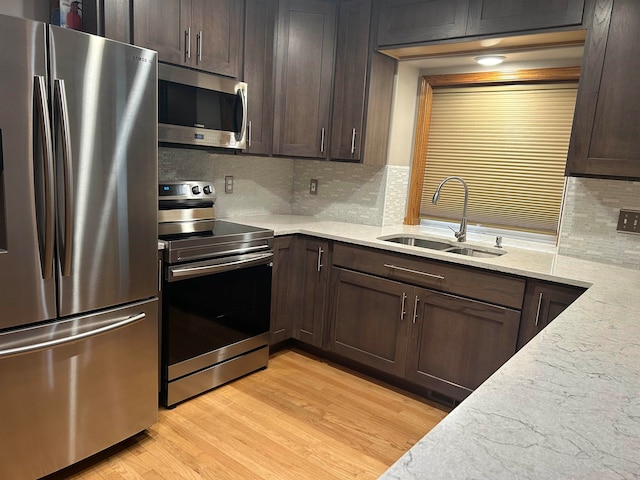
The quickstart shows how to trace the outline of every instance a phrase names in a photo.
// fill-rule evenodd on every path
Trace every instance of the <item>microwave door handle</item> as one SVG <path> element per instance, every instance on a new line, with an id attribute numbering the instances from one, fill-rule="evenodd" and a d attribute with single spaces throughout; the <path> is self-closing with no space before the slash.
<path id="1" fill-rule="evenodd" d="M 65 85 L 64 80 L 56 79 L 54 82 L 54 97 L 58 114 L 59 125 L 61 136 L 63 162 L 64 194 L 64 229 L 63 258 L 61 259 L 63 276 L 71 276 L 71 271 L 73 244 L 73 214 L 74 208 L 72 172 L 72 154 L 70 132 L 69 117 Z"/>
<path id="2" fill-rule="evenodd" d="M 42 144 L 44 200 L 44 254 L 41 259 L 42 263 L 42 275 L 45 280 L 52 278 L 53 274 L 54 248 L 55 222 L 54 223 L 55 211 L 55 193 L 53 188 L 54 182 L 53 147 L 48 102 L 46 96 L 46 85 L 44 76 L 36 76 L 34 84 L 35 92 L 34 98 L 39 124 L 40 133 Z"/>
<path id="3" fill-rule="evenodd" d="M 245 136 L 247 128 L 247 99 L 245 93 L 242 89 L 238 89 L 238 93 L 240 97 L 242 106 L 242 113 L 243 117 L 242 123 L 241 130 L 238 136 L 238 141 L 241 141 Z"/>

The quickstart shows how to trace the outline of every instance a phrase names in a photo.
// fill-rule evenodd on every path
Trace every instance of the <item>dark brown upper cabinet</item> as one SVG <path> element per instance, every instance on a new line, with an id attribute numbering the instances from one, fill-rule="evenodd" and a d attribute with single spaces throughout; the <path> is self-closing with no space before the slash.
<path id="1" fill-rule="evenodd" d="M 243 31 L 242 26 L 243 3 L 235 0 L 133 0 L 133 40 L 134 44 L 159 51 L 159 60 L 166 62 L 237 78 L 240 72 L 240 57 Z"/>
<path id="2" fill-rule="evenodd" d="M 450 39 L 462 39 L 488 35 L 506 34 L 518 32 L 538 32 L 551 29 L 561 30 L 582 28 L 585 23 L 585 0 L 401 0 L 380 0 L 379 28 L 377 46 L 382 49 L 391 46 L 398 47 Z"/>
<path id="3" fill-rule="evenodd" d="M 333 111 L 331 131 L 331 160 L 359 161 L 372 165 L 385 165 L 391 112 L 393 86 L 396 64 L 395 60 L 374 51 L 370 46 L 371 0 L 352 0 L 339 3 L 338 24 L 333 97 Z"/>
<path id="4" fill-rule="evenodd" d="M 111 0 L 103 3 L 104 10 L 103 14 L 104 22 L 104 37 L 119 41 L 125 43 L 131 43 L 131 20 L 130 16 L 131 0 Z"/>
<path id="5" fill-rule="evenodd" d="M 425 42 L 435 40 L 460 37 L 464 36 L 467 24 L 469 5 L 469 0 L 383 0 L 381 4 L 379 19 L 378 44 L 380 46 Z"/>
<path id="6" fill-rule="evenodd" d="M 244 81 L 248 84 L 247 109 L 248 118 L 247 125 L 247 146 L 244 153 L 269 155 L 271 152 L 273 129 L 274 73 L 274 38 L 277 9 L 277 0 L 246 0 L 245 21 L 244 66 Z"/>
<path id="7" fill-rule="evenodd" d="M 588 32 L 582 71 L 579 86 L 566 170 L 567 175 L 611 178 L 640 179 L 640 91 L 638 87 L 638 73 L 640 69 L 640 42 L 636 39 L 640 28 L 640 3 L 636 0 L 597 0 L 592 27 Z"/>
<path id="8" fill-rule="evenodd" d="M 279 5 L 276 65 L 276 75 L 274 117 L 273 154 L 295 156 L 314 158 L 326 158 L 329 147 L 329 132 L 335 45 L 336 4 L 332 2 L 312 0 L 281 0 Z"/>
<path id="9" fill-rule="evenodd" d="M 468 24 L 465 35 L 470 36 L 543 29 L 557 27 L 578 26 L 582 24 L 585 4 L 585 0 L 566 0 L 562 1 L 554 0 L 470 0 Z"/>

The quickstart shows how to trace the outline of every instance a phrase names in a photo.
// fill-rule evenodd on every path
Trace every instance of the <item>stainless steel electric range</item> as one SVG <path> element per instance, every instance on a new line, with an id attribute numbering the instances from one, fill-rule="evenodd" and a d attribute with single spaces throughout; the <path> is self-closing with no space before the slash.
<path id="1" fill-rule="evenodd" d="M 267 366 L 270 316 L 271 276 L 273 253 L 273 231 L 215 219 L 214 206 L 216 195 L 212 183 L 200 181 L 162 182 L 159 186 L 158 236 L 165 242 L 163 276 L 161 377 L 161 402 L 168 407 L 244 375 Z"/>

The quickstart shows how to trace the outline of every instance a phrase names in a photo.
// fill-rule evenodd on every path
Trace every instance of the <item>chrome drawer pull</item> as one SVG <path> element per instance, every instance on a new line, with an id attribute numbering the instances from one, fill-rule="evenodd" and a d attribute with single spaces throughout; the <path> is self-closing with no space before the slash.
<path id="1" fill-rule="evenodd" d="M 422 275 L 428 277 L 443 280 L 445 279 L 445 277 L 440 275 L 423 272 L 394 265 L 388 264 L 384 264 L 384 267 L 405 272 Z"/>

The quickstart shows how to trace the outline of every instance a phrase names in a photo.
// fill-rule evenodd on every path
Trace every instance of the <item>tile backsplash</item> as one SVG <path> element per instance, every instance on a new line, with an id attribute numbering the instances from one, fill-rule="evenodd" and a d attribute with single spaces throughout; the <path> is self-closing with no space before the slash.
<path id="1" fill-rule="evenodd" d="M 616 232 L 619 209 L 640 210 L 640 182 L 578 178 L 569 178 L 559 243 L 559 252 L 564 255 L 623 266 L 630 268 L 640 268 L 640 235 Z"/>
<path id="2" fill-rule="evenodd" d="M 212 180 L 217 192 L 216 213 L 219 218 L 238 216 L 272 214 L 291 214 L 310 215 L 331 220 L 371 225 L 397 225 L 403 222 L 407 200 L 410 167 L 394 165 L 375 167 L 357 164 L 286 158 L 215 154 L 204 151 L 178 148 L 159 148 L 159 176 L 160 180 L 191 179 Z M 640 210 L 640 182 L 595 179 L 569 178 L 558 250 L 564 255 L 640 269 L 640 235 L 615 232 L 620 208 Z M 234 194 L 224 194 L 224 175 L 234 175 Z M 309 194 L 309 183 L 312 178 L 318 180 L 318 195 Z"/>
<path id="3" fill-rule="evenodd" d="M 270 158 L 241 155 L 214 154 L 200 150 L 159 147 L 159 180 L 208 180 L 213 182 L 217 195 L 217 200 L 215 204 L 216 214 L 219 218 L 238 216 L 272 214 L 292 214 L 292 194 L 293 160 L 285 158 Z M 225 175 L 232 175 L 234 179 L 234 190 L 232 194 L 224 194 L 224 179 Z"/>
<path id="4" fill-rule="evenodd" d="M 381 225 L 383 216 L 386 181 L 386 167 L 372 167 L 359 164 L 306 160 L 301 160 L 294 161 L 293 198 L 293 213 L 303 215 L 313 215 L 324 219 L 371 225 Z M 318 194 L 312 196 L 309 192 L 310 179 L 318 179 Z"/>
<path id="5" fill-rule="evenodd" d="M 358 164 L 272 157 L 261 157 L 212 153 L 202 150 L 161 147 L 159 151 L 159 180 L 212 180 L 217 193 L 216 213 L 219 218 L 238 216 L 270 214 L 291 214 L 310 215 L 326 219 L 372 225 L 382 225 L 384 216 L 387 222 L 402 223 L 408 173 L 408 167 L 374 167 Z M 234 194 L 224 194 L 224 178 L 227 174 L 234 177 Z M 389 181 L 394 188 L 398 184 L 402 191 L 384 201 Z M 309 183 L 312 178 L 318 179 L 318 195 L 309 194 Z"/>

